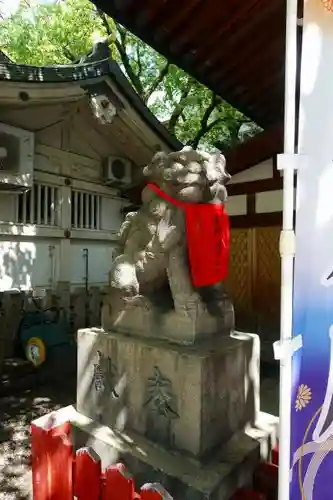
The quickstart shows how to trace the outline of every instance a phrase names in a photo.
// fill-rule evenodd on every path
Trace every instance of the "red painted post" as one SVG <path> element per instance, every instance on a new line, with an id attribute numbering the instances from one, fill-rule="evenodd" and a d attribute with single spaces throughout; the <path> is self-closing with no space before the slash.
<path id="1" fill-rule="evenodd" d="M 134 482 L 132 477 L 129 473 L 126 468 L 123 464 L 116 464 L 108 467 L 105 472 L 105 481 L 103 489 L 103 500 L 132 500 L 135 495 L 134 486 Z"/>
<path id="2" fill-rule="evenodd" d="M 101 462 L 100 458 L 92 448 L 82 448 L 77 451 L 75 463 L 74 488 L 75 496 L 80 500 L 99 500 L 101 492 Z"/>
<path id="3" fill-rule="evenodd" d="M 275 465 L 269 462 L 264 462 L 259 465 L 255 471 L 254 476 L 254 488 L 259 491 L 263 492 L 266 496 L 268 500 L 273 500 L 277 498 L 278 484 L 278 466 Z"/>
<path id="4" fill-rule="evenodd" d="M 72 445 L 70 437 L 71 426 L 69 422 L 61 422 L 57 417 L 57 412 L 55 412 L 44 416 L 31 423 L 32 469 L 33 493 L 33 500 L 73 500 L 72 469 L 73 458 L 72 451 Z"/>
<path id="5" fill-rule="evenodd" d="M 156 483 L 148 483 L 150 484 L 146 484 L 141 488 L 140 492 L 141 500 L 172 500 L 171 496 L 160 484 Z"/>
<path id="6" fill-rule="evenodd" d="M 273 464 L 278 466 L 279 464 L 279 448 L 277 444 L 272 450 L 271 455 L 271 460 Z"/>

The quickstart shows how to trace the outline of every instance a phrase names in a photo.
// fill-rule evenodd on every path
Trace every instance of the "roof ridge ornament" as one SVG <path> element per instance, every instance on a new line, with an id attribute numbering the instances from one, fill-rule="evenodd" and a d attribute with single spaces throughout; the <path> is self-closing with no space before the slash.
<path id="1" fill-rule="evenodd" d="M 109 45 L 109 37 L 104 39 L 100 39 L 96 41 L 93 45 L 92 52 L 81 57 L 77 64 L 83 64 L 88 63 L 99 62 L 104 60 L 111 59 L 111 53 Z"/>
<path id="2" fill-rule="evenodd" d="M 111 124 L 113 120 L 117 113 L 117 109 L 116 107 L 105 94 L 99 94 L 97 95 L 92 95 L 90 98 L 90 102 L 93 113 L 100 123 L 104 125 Z"/>

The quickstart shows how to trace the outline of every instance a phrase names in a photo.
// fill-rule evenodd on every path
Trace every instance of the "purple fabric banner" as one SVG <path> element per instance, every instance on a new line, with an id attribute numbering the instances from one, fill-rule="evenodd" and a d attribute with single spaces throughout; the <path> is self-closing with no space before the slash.
<path id="1" fill-rule="evenodd" d="M 333 267 L 333 56 L 333 10 L 333 2 L 325 0 L 306 0 L 304 6 L 299 132 L 299 153 L 304 156 L 297 177 L 296 247 L 294 283 L 294 316 L 293 335 L 302 335 L 303 347 L 293 357 L 290 476 L 291 500 L 331 500 L 333 496 L 332 480 L 333 476 Z"/>

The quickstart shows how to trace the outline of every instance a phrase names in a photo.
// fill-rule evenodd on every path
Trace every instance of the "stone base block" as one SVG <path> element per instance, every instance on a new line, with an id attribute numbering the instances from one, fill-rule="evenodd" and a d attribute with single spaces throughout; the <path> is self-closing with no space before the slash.
<path id="1" fill-rule="evenodd" d="M 220 450 L 211 461 L 203 466 L 200 462 L 183 455 L 168 451 L 133 432 L 123 433 L 115 432 L 105 426 L 99 426 L 87 418 L 87 424 L 74 428 L 74 441 L 76 450 L 83 446 L 91 446 L 102 459 L 103 469 L 111 463 L 123 462 L 134 476 L 136 486 L 140 487 L 146 482 L 159 482 L 175 499 L 192 500 L 229 500 L 238 488 L 251 484 L 253 473 L 260 459 L 259 444 L 253 439 L 244 434 L 235 437 Z"/>
<path id="2" fill-rule="evenodd" d="M 119 313 L 115 313 L 112 306 L 113 300 L 112 295 L 104 297 L 104 304 L 102 310 L 102 326 L 105 331 L 109 330 L 126 333 L 137 336 L 154 337 L 160 339 L 166 339 L 177 343 L 190 344 L 200 340 L 218 336 L 229 336 L 235 325 L 233 305 L 229 299 L 225 298 L 223 309 L 223 314 L 213 315 L 200 304 L 195 305 L 191 311 L 181 314 L 174 311 L 170 311 L 162 313 L 159 309 L 153 306 L 147 298 L 143 297 L 136 297 L 129 304 L 123 302 Z M 223 307 L 220 303 L 219 307 Z"/>
<path id="3" fill-rule="evenodd" d="M 173 344 L 161 340 L 142 338 L 92 328 L 78 331 L 78 358 L 77 411 L 120 432 L 130 430 L 169 450 L 178 450 L 203 462 L 209 461 L 213 453 L 230 440 L 233 435 L 238 434 L 249 424 L 255 422 L 259 409 L 259 339 L 257 335 L 236 333 L 229 337 L 224 337 L 189 346 Z"/>

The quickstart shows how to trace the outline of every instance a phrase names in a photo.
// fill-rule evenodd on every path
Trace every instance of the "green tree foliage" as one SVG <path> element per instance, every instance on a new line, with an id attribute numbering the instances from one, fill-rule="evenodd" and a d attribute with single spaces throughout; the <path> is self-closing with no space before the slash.
<path id="1" fill-rule="evenodd" d="M 194 147 L 217 148 L 223 151 L 259 131 L 259 127 L 242 114 L 176 66 L 170 64 L 164 58 L 109 17 L 97 10 L 89 0 L 59 0 L 54 3 L 42 4 L 32 0 L 21 0 L 19 9 L 10 17 L 1 21 L 0 28 L 0 47 L 13 61 L 23 64 L 41 65 L 58 64 L 70 64 L 89 52 L 95 39 L 99 37 L 109 37 L 112 56 L 121 66 L 136 91 L 151 110 L 179 140 Z"/>

